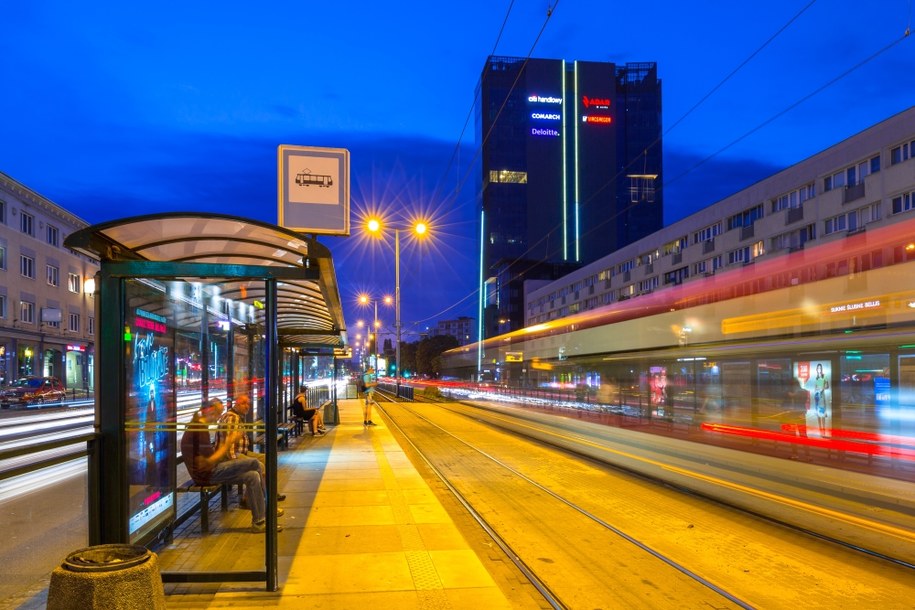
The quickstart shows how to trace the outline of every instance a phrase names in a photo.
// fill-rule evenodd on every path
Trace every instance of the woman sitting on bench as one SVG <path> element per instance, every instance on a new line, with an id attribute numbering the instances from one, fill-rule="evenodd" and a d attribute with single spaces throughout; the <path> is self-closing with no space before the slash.
<path id="1" fill-rule="evenodd" d="M 301 386 L 298 393 L 293 400 L 292 407 L 293 414 L 295 418 L 308 422 L 309 429 L 314 436 L 323 436 L 326 431 L 324 424 L 323 415 L 320 409 L 313 407 L 308 404 L 307 391 L 307 386 Z"/>

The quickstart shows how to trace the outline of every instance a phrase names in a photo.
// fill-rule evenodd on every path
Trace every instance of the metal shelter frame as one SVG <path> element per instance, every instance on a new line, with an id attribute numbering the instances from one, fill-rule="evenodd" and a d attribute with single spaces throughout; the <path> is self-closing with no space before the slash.
<path id="1" fill-rule="evenodd" d="M 205 336 L 208 316 L 216 316 L 229 327 L 239 326 L 263 342 L 265 373 L 263 403 L 267 473 L 276 473 L 278 408 L 282 403 L 281 355 L 284 347 L 333 349 L 346 346 L 346 334 L 338 288 L 329 249 L 314 238 L 268 223 L 227 215 L 192 213 L 163 213 L 115 220 L 87 227 L 68 236 L 64 246 L 101 260 L 96 283 L 97 359 L 95 370 L 97 450 L 90 456 L 89 479 L 89 544 L 127 543 L 132 535 L 129 470 L 130 430 L 139 429 L 129 419 L 130 382 L 128 292 L 137 286 L 157 288 L 165 294 L 169 282 L 185 286 L 200 287 L 211 297 L 196 304 L 193 313 L 202 317 Z M 268 590 L 277 590 L 276 476 L 267 476 L 267 528 L 264 571 L 162 573 L 163 580 L 173 582 L 265 581 Z M 178 307 L 165 312 L 144 311 L 145 321 L 165 331 L 178 315 Z M 200 390 L 203 400 L 208 399 L 208 362 L 204 351 Z M 175 420 L 163 426 L 177 433 L 181 426 Z M 173 383 L 170 407 L 175 414 L 175 392 Z M 161 533 L 162 526 L 146 535 L 149 540 Z M 174 445 L 170 445 L 172 468 L 174 474 Z M 232 387 L 231 371 L 226 388 Z"/>

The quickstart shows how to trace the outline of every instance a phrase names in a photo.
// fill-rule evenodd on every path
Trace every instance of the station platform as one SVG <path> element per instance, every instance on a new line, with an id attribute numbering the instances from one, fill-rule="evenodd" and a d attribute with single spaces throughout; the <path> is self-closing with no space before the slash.
<path id="1" fill-rule="evenodd" d="M 376 409 L 373 418 L 377 426 L 363 427 L 361 403 L 357 399 L 338 400 L 338 425 L 328 427 L 327 435 L 313 438 L 308 432 L 292 441 L 288 450 L 278 452 L 278 489 L 288 497 L 278 505 L 286 511 L 279 521 L 285 529 L 278 533 L 279 591 L 267 592 L 262 583 L 166 583 L 165 588 L 168 608 L 360 608 L 383 609 L 500 608 L 541 608 L 528 590 L 530 585 L 517 579 L 497 548 L 487 552 L 487 542 L 472 533 L 470 542 L 454 519 L 462 516 L 446 509 L 426 479 L 415 468 Z M 228 512 L 220 513 L 218 499 L 211 502 L 211 533 L 202 535 L 198 518 L 188 520 L 185 531 L 177 531 L 174 543 L 158 552 L 162 572 L 193 565 L 194 569 L 263 568 L 264 536 L 247 532 L 251 514 L 233 504 Z"/>

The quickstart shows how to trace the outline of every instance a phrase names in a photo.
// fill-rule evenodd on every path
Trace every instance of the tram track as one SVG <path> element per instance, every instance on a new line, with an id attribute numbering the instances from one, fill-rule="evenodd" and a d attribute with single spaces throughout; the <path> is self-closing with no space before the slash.
<path id="1" fill-rule="evenodd" d="M 397 429 L 549 601 L 553 607 L 782 607 L 801 603 L 813 607 L 841 607 L 857 599 L 858 607 L 905 607 L 915 590 L 915 575 L 905 566 L 866 556 L 713 502 L 597 464 L 592 458 L 582 458 L 502 430 L 460 405 L 381 403 L 386 420 Z M 803 591 L 816 590 L 816 601 L 811 606 Z"/>

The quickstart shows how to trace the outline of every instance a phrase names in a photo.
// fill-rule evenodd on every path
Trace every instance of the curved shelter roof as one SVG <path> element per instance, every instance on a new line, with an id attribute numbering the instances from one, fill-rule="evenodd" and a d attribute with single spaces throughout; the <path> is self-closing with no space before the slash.
<path id="1" fill-rule="evenodd" d="M 144 261 L 163 263 L 164 276 L 183 269 L 182 263 L 253 266 L 282 269 L 282 279 L 277 281 L 277 325 L 281 344 L 289 346 L 341 347 L 346 344 L 345 325 L 336 277 L 329 249 L 314 238 L 276 225 L 229 215 L 198 213 L 162 213 L 114 220 L 90 226 L 68 236 L 64 242 L 67 247 L 100 259 L 102 263 Z M 251 304 L 265 301 L 265 282 L 214 276 L 212 283 L 219 285 L 220 296 L 235 302 Z M 196 281 L 207 282 L 207 278 L 190 273 Z"/>

